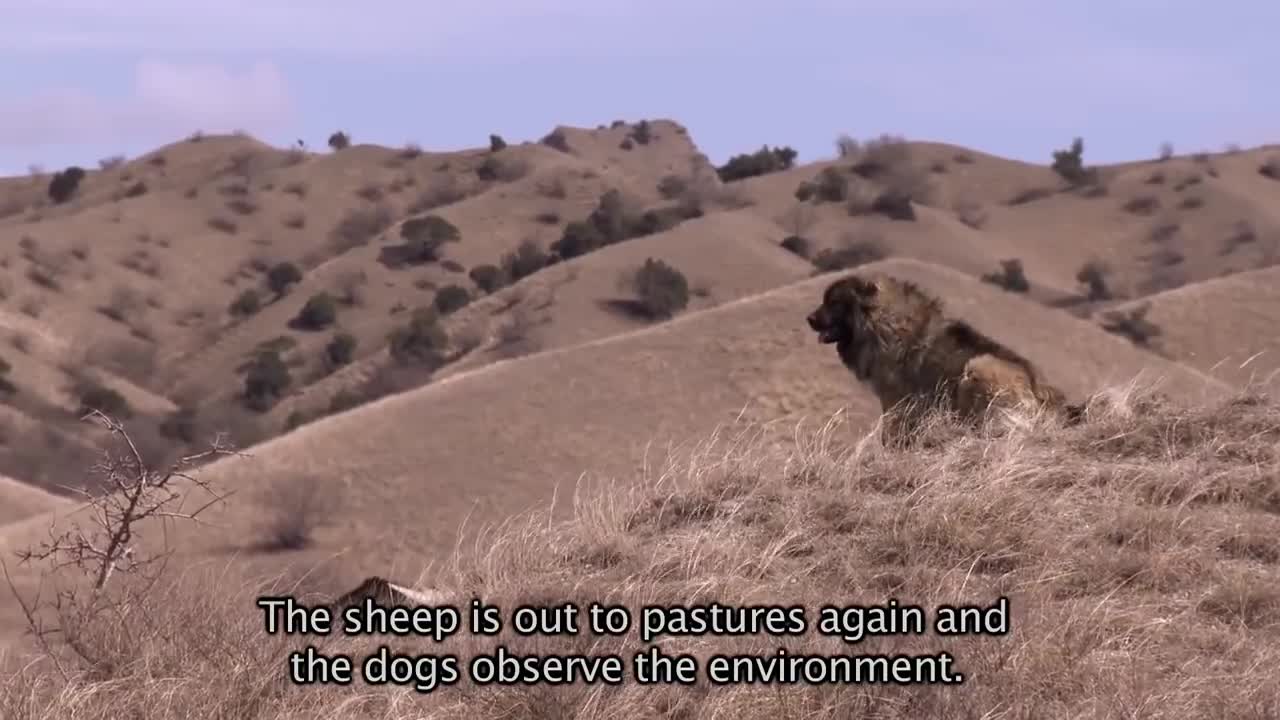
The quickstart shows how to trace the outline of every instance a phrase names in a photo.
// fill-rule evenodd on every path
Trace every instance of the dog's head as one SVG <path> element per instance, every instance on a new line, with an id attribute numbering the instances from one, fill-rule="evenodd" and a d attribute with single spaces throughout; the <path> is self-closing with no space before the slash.
<path id="1" fill-rule="evenodd" d="M 823 301 L 807 318 L 807 322 L 822 344 L 835 344 L 841 357 L 861 379 L 865 379 L 870 370 L 868 354 L 862 351 L 874 340 L 867 328 L 868 313 L 874 307 L 879 289 L 877 282 L 851 275 L 834 282 L 824 292 Z"/>

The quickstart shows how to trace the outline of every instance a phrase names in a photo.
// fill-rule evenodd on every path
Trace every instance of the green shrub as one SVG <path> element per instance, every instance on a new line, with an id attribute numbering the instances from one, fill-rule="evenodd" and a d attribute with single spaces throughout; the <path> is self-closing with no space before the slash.
<path id="1" fill-rule="evenodd" d="M 447 315 L 467 305 L 471 300 L 470 295 L 465 288 L 455 285 L 448 285 L 438 291 L 434 299 L 434 304 L 440 315 Z"/>
<path id="2" fill-rule="evenodd" d="M 287 365 L 276 351 L 268 350 L 259 353 L 247 370 L 244 381 L 243 401 L 246 407 L 257 412 L 266 412 L 277 403 L 292 382 L 291 376 Z"/>
<path id="3" fill-rule="evenodd" d="M 487 294 L 491 294 L 502 287 L 507 282 L 507 275 L 498 267 L 491 264 L 483 264 L 474 267 L 469 271 L 468 275 L 478 288 Z"/>
<path id="4" fill-rule="evenodd" d="M 424 307 L 415 310 L 408 324 L 392 331 L 388 337 L 390 353 L 395 360 L 402 364 L 418 363 L 433 368 L 437 367 L 444 362 L 444 353 L 448 344 L 448 336 L 439 323 L 439 317 L 434 308 Z"/>
<path id="5" fill-rule="evenodd" d="M 284 295 L 291 286 L 301 281 L 303 276 L 298 267 L 292 263 L 287 261 L 281 262 L 270 268 L 267 274 L 267 281 L 269 289 L 278 296 Z"/>
<path id="6" fill-rule="evenodd" d="M 687 280 L 680 271 L 664 262 L 653 258 L 648 258 L 641 267 L 636 270 L 631 279 L 632 288 L 644 311 L 650 318 L 663 319 L 669 318 L 686 307 L 689 299 L 689 288 Z"/>
<path id="7" fill-rule="evenodd" d="M 229 309 L 230 314 L 237 317 L 246 317 L 257 313 L 261 307 L 261 299 L 259 293 L 253 289 L 246 289 L 230 304 Z"/>
<path id="8" fill-rule="evenodd" d="M 80 166 L 70 166 L 65 169 L 54 174 L 48 187 L 47 193 L 50 199 L 56 204 L 61 204 L 70 200 L 77 190 L 86 173 Z"/>
<path id="9" fill-rule="evenodd" d="M 756 152 L 734 156 L 724 165 L 717 168 L 717 173 L 723 182 L 730 182 L 790 169 L 794 164 L 798 152 L 789 147 L 770 148 L 766 145 Z"/>
<path id="10" fill-rule="evenodd" d="M 346 365 L 353 361 L 358 339 L 348 333 L 337 333 L 326 345 L 324 349 L 324 359 L 326 367 L 330 369 L 335 369 Z"/>
<path id="11" fill-rule="evenodd" d="M 304 329 L 313 330 L 321 330 L 332 324 L 336 320 L 337 312 L 337 304 L 334 298 L 327 292 L 321 292 L 312 296 L 301 309 L 295 319 L 296 325 Z"/>

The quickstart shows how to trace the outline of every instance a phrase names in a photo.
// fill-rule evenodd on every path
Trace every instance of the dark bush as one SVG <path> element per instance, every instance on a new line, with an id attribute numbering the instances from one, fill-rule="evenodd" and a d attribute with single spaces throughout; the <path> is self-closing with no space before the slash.
<path id="1" fill-rule="evenodd" d="M 357 344 L 357 339 L 349 333 L 336 333 L 324 348 L 324 365 L 331 370 L 344 366 L 352 362 Z"/>
<path id="2" fill-rule="evenodd" d="M 308 299 L 295 319 L 296 325 L 301 328 L 311 330 L 321 330 L 332 324 L 336 320 L 337 310 L 337 304 L 333 297 L 327 292 L 320 292 Z"/>
<path id="3" fill-rule="evenodd" d="M 664 319 L 669 318 L 686 307 L 689 299 L 689 289 L 687 279 L 680 271 L 660 260 L 648 258 L 641 267 L 636 270 L 631 279 L 631 286 L 646 314 L 653 319 Z"/>
<path id="4" fill-rule="evenodd" d="M 685 194 L 689 188 L 689 184 L 688 180 L 678 175 L 670 174 L 663 177 L 657 185 L 657 190 L 660 196 L 668 200 L 673 200 L 678 198 Z"/>
<path id="5" fill-rule="evenodd" d="M 498 152 L 506 148 L 507 144 L 503 138 L 496 134 L 490 134 L 489 139 L 491 152 Z"/>
<path id="6" fill-rule="evenodd" d="M 291 286 L 302 280 L 302 273 L 295 264 L 285 261 L 272 266 L 267 274 L 267 281 L 269 289 L 278 296 L 284 295 Z"/>
<path id="7" fill-rule="evenodd" d="M 871 203 L 870 212 L 881 214 L 893 220 L 904 221 L 914 221 L 916 217 L 912 204 L 910 195 L 891 190 L 882 193 Z"/>
<path id="8" fill-rule="evenodd" d="M 551 244 L 551 250 L 564 259 L 569 259 L 580 256 L 593 251 L 607 244 L 604 236 L 596 226 L 589 221 L 573 221 L 566 224 L 560 239 Z"/>
<path id="9" fill-rule="evenodd" d="M 1057 150 L 1053 152 L 1052 169 L 1061 177 L 1073 186 L 1077 186 L 1086 184 L 1094 179 L 1096 175 L 1091 169 L 1085 167 L 1083 160 L 1083 138 L 1075 138 L 1068 150 Z"/>
<path id="10" fill-rule="evenodd" d="M 999 272 L 985 274 L 981 277 L 983 281 L 1001 287 L 1007 291 L 1022 293 L 1030 291 L 1030 285 L 1025 276 L 1023 266 L 1019 258 L 1001 260 L 1001 268 Z"/>
<path id="11" fill-rule="evenodd" d="M 343 131 L 336 131 L 328 137 L 328 145 L 332 150 L 336 151 L 345 149 L 349 147 L 351 142 L 349 135 Z"/>
<path id="12" fill-rule="evenodd" d="M 229 311 L 232 316 L 239 317 L 251 316 L 259 311 L 261 306 L 261 299 L 259 293 L 253 289 L 246 289 L 233 301 L 229 307 Z"/>
<path id="13" fill-rule="evenodd" d="M 157 427 L 163 437 L 190 445 L 198 439 L 199 431 L 196 409 L 188 406 L 180 408 L 166 416 Z"/>
<path id="14" fill-rule="evenodd" d="M 400 231 L 402 239 L 409 240 L 420 237 L 425 237 L 447 242 L 458 241 L 462 238 L 457 227 L 441 216 L 433 214 L 411 219 L 402 224 Z"/>
<path id="15" fill-rule="evenodd" d="M 463 288 L 457 285 L 448 285 L 438 291 L 434 299 L 434 305 L 440 315 L 447 315 L 467 305 L 471 300 L 470 294 Z"/>
<path id="16" fill-rule="evenodd" d="M 780 244 L 783 248 L 803 258 L 808 258 L 811 250 L 811 244 L 806 238 L 795 235 L 785 237 Z"/>
<path id="17" fill-rule="evenodd" d="M 730 182 L 790 169 L 793 165 L 798 153 L 790 147 L 771 148 L 766 145 L 754 153 L 734 156 L 724 165 L 716 169 L 718 175 L 723 182 Z"/>
<path id="18" fill-rule="evenodd" d="M 1087 286 L 1089 301 L 1097 301 L 1110 299 L 1111 294 L 1106 282 L 1110 269 L 1102 262 L 1095 260 L 1090 260 L 1081 267 L 1075 276 L 1077 281 Z"/>
<path id="19" fill-rule="evenodd" d="M 541 140 L 542 144 L 565 153 L 571 153 L 571 148 L 563 131 L 558 128 L 550 133 Z"/>
<path id="20" fill-rule="evenodd" d="M 244 383 L 243 400 L 246 407 L 257 412 L 266 412 L 277 403 L 292 382 L 289 369 L 276 350 L 268 350 L 259 353 L 246 372 Z"/>
<path id="21" fill-rule="evenodd" d="M 1105 313 L 1101 325 L 1106 331 L 1119 335 L 1128 339 L 1134 344 L 1140 347 L 1149 347 L 1152 340 L 1163 334 L 1160 327 L 1146 318 L 1151 306 L 1148 302 L 1128 310 L 1113 310 Z"/>
<path id="22" fill-rule="evenodd" d="M 487 294 L 491 294 L 502 287 L 506 281 L 506 276 L 500 268 L 491 264 L 483 264 L 474 267 L 469 271 L 468 275 L 478 288 Z"/>
<path id="23" fill-rule="evenodd" d="M 888 255 L 881 238 L 877 236 L 858 237 L 854 236 L 845 239 L 839 247 L 823 249 L 814 256 L 811 261 L 818 273 L 823 273 L 844 270 L 885 259 Z"/>
<path id="24" fill-rule="evenodd" d="M 439 323 L 438 315 L 434 308 L 424 307 L 415 310 L 408 324 L 392 331 L 388 337 L 390 354 L 400 364 L 421 364 L 434 369 L 444 362 L 444 352 L 448 343 L 448 336 Z"/>
<path id="25" fill-rule="evenodd" d="M 848 198 L 849 181 L 847 176 L 834 167 L 827 167 L 819 174 L 813 183 L 813 195 L 815 200 L 821 202 L 843 202 Z"/>
<path id="26" fill-rule="evenodd" d="M 70 166 L 65 169 L 54 174 L 50 181 L 47 192 L 50 199 L 56 204 L 61 204 L 71 199 L 86 174 L 83 168 L 76 166 Z"/>
<path id="27" fill-rule="evenodd" d="M 551 257 L 538 246 L 536 242 L 530 239 L 526 239 L 520 243 L 516 250 L 508 253 L 502 258 L 502 272 L 507 280 L 513 283 L 538 271 L 550 264 Z"/>
<path id="28" fill-rule="evenodd" d="M 125 398 L 119 392 L 88 379 L 82 379 L 77 382 L 74 392 L 79 401 L 79 406 L 77 414 L 82 416 L 96 410 L 117 419 L 126 419 L 132 417 L 133 413 Z"/>

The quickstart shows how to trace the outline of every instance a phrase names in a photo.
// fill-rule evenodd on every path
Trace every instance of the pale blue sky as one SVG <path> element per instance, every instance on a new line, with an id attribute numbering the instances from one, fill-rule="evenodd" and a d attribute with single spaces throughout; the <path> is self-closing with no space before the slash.
<path id="1" fill-rule="evenodd" d="M 1273 79 L 1280 62 L 1280 2 L 1112 0 L 1108 3 L 1014 0 L 682 0 L 518 0 L 447 3 L 424 0 L 217 0 L 0 0 L 0 174 L 24 173 L 31 163 L 51 169 L 117 154 L 135 155 L 192 133 L 243 129 L 279 145 L 301 138 L 320 149 L 330 131 L 343 127 L 358 141 L 441 149 L 484 145 L 491 131 L 514 141 L 539 138 L 558 123 L 591 126 L 619 119 L 669 117 L 686 124 L 699 146 L 716 162 L 767 143 L 793 145 L 806 161 L 831 154 L 837 133 L 866 137 L 888 132 L 913 138 L 949 141 L 1008 156 L 1041 161 L 1078 134 L 1086 139 L 1086 160 L 1103 161 L 1151 156 L 1165 140 L 1182 152 L 1280 141 L 1280 96 Z"/>

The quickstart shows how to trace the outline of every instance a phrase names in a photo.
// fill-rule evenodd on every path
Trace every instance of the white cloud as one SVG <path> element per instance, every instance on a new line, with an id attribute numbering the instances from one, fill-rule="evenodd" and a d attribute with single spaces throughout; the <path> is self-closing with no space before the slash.
<path id="1" fill-rule="evenodd" d="M 292 106 L 283 76 L 271 63 L 257 63 L 239 72 L 217 65 L 143 61 L 136 65 L 132 90 L 127 97 L 105 97 L 74 88 L 46 90 L 36 95 L 0 103 L 0 142 L 15 146 L 28 146 L 114 142 L 163 142 L 181 137 L 198 129 L 213 132 L 243 129 L 253 133 L 267 133 L 279 128 L 290 119 Z"/>

